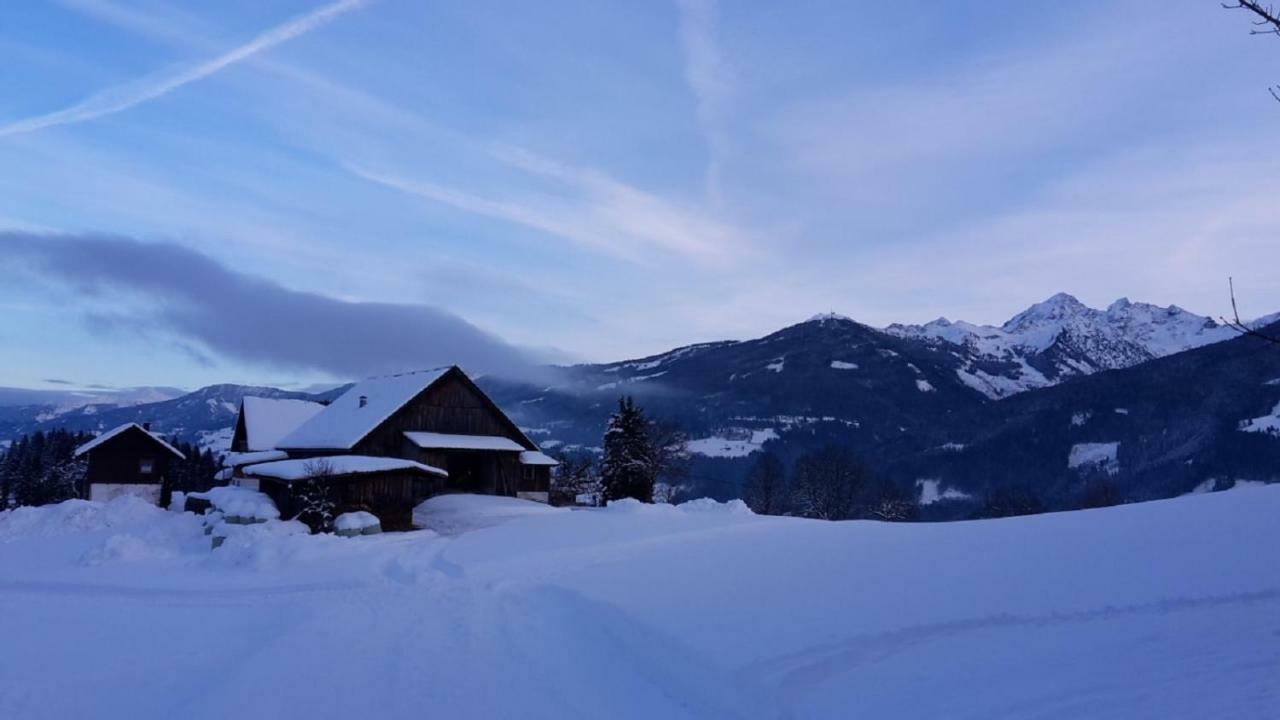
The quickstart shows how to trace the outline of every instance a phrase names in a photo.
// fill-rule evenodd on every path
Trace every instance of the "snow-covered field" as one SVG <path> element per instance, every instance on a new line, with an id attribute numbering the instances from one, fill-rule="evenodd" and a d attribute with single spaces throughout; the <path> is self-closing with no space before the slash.
<path id="1" fill-rule="evenodd" d="M 345 538 L 272 532 L 273 523 L 246 527 L 213 552 L 195 516 L 160 511 L 126 497 L 107 505 L 80 502 L 0 514 L 0 718 L 499 718 L 1280 718 L 1280 486 L 1269 485 L 1102 510 L 962 523 L 913 525 L 755 517 L 741 506 L 699 501 L 678 507 L 623 504 L 600 510 L 558 510 L 501 498 L 441 497 L 418 514 L 444 530 Z"/>

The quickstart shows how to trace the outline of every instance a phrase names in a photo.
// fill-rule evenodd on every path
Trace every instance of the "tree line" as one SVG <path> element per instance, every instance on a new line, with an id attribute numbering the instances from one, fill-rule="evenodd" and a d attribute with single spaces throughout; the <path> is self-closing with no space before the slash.
<path id="1" fill-rule="evenodd" d="M 94 438 L 90 433 L 56 429 L 47 432 L 39 431 L 17 438 L 0 457 L 0 510 L 23 506 L 39 506 L 84 497 L 87 458 L 74 456 L 76 448 Z M 207 490 L 213 486 L 218 464 L 210 449 L 203 450 L 187 442 L 169 440 L 168 442 L 185 455 L 185 460 L 173 459 L 166 480 L 173 490 L 186 492 Z"/>
<path id="2" fill-rule="evenodd" d="M 561 452 L 552 490 L 556 504 L 603 504 L 628 497 L 644 502 L 675 502 L 681 499 L 682 484 L 688 475 L 690 458 L 684 433 L 669 423 L 653 420 L 629 397 L 623 397 L 607 423 L 599 459 L 592 451 Z M 763 452 L 749 473 L 742 498 L 758 514 L 791 515 L 832 520 L 871 518 L 886 520 L 912 520 L 917 518 L 917 505 L 914 494 L 887 480 L 875 476 L 846 448 L 833 445 L 800 457 L 788 473 L 779 458 L 772 452 Z"/>

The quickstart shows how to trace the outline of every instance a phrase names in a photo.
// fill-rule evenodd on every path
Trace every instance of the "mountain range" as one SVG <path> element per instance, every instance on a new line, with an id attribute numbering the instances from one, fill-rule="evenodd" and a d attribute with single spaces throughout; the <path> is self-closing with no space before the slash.
<path id="1" fill-rule="evenodd" d="M 693 491 L 723 498 L 735 496 L 755 454 L 767 448 L 790 462 L 807 450 L 835 442 L 853 448 L 876 472 L 917 489 L 923 501 L 943 508 L 1003 485 L 1035 488 L 1054 507 L 1075 503 L 1084 479 L 1103 477 L 1128 498 L 1161 497 L 1238 480 L 1274 480 L 1279 472 L 1280 409 L 1280 348 L 1175 306 L 1161 307 L 1120 299 L 1104 310 L 1089 308 L 1070 295 L 1058 294 L 1025 310 L 997 328 L 939 319 L 925 324 L 875 328 L 838 315 L 821 315 L 754 340 L 703 343 L 640 359 L 554 368 L 553 381 L 535 384 L 486 377 L 479 383 L 545 449 L 556 452 L 593 451 L 619 395 L 634 395 L 652 415 L 681 427 L 691 438 Z M 327 399 L 345 388 L 317 395 L 262 387 L 218 385 L 159 402 L 121 406 L 90 404 L 68 411 L 65 406 L 30 405 L 0 408 L 0 439 L 52 426 L 95 431 L 131 421 L 151 421 L 154 429 L 218 450 L 226 444 L 241 396 L 248 395 Z"/>

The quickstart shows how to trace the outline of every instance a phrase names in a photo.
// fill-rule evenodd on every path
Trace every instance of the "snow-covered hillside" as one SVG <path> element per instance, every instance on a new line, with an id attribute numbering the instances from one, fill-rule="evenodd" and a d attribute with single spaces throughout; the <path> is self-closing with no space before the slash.
<path id="1" fill-rule="evenodd" d="M 890 325 L 885 331 L 896 336 L 950 343 L 961 347 L 969 357 L 961 376 L 967 383 L 994 398 L 1052 384 L 1076 375 L 1131 366 L 1158 357 L 1233 338 L 1238 334 L 1228 327 L 1175 306 L 1162 307 L 1121 298 L 1104 310 L 1091 309 L 1069 294 L 1060 293 L 1021 312 L 1000 327 L 984 326 L 942 318 L 923 325 Z M 1008 365 L 997 371 L 990 364 Z"/>
<path id="2" fill-rule="evenodd" d="M 1280 486 L 1243 489 L 1110 509 L 1001 520 L 922 525 L 754 517 L 741 506 L 699 501 L 676 507 L 624 503 L 601 511 L 565 511 L 501 498 L 447 497 L 428 502 L 418 516 L 447 530 L 348 538 L 288 535 L 255 525 L 212 552 L 196 517 L 160 511 L 126 497 L 107 506 L 81 502 L 0 514 L 0 718 L 110 717 L 259 718 L 287 717 L 758 718 L 1029 718 L 1272 718 L 1280 716 L 1280 567 L 1265 549 L 1280 545 Z"/>

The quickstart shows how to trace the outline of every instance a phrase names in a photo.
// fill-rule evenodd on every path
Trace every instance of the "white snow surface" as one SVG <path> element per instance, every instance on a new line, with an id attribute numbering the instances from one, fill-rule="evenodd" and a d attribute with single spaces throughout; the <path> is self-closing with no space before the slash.
<path id="1" fill-rule="evenodd" d="M 501 436 L 454 434 L 433 432 L 407 431 L 402 434 L 419 448 L 438 449 L 487 450 L 520 452 L 526 449 L 523 445 L 509 438 Z"/>
<path id="2" fill-rule="evenodd" d="M 222 467 L 227 468 L 232 468 L 278 460 L 288 459 L 288 453 L 278 450 L 259 451 L 238 453 L 227 453 L 222 460 Z"/>
<path id="3" fill-rule="evenodd" d="M 838 360 L 831 360 L 830 365 L 831 369 L 843 370 L 855 370 L 859 367 L 857 363 Z"/>
<path id="4" fill-rule="evenodd" d="M 288 481 L 296 481 L 308 478 L 319 463 L 327 464 L 332 470 L 332 475 L 350 475 L 383 472 L 398 470 L 414 470 L 442 476 L 447 475 L 446 470 L 405 459 L 375 456 L 347 455 L 338 455 L 313 458 L 302 458 L 270 462 L 245 467 L 242 471 L 246 475 L 271 478 Z"/>
<path id="5" fill-rule="evenodd" d="M 309 420 L 290 433 L 276 445 L 280 449 L 349 449 L 399 409 L 443 376 L 450 368 L 444 368 L 373 378 L 358 383 Z M 361 407 L 361 398 L 365 398 L 365 404 Z"/>
<path id="6" fill-rule="evenodd" d="M 556 466 L 560 463 L 553 458 L 539 451 L 522 451 L 519 456 L 519 460 L 522 465 L 549 466 Z"/>
<path id="7" fill-rule="evenodd" d="M 297 399 L 269 398 L 253 396 L 244 396 L 242 402 L 245 424 L 247 446 L 250 451 L 267 451 L 276 449 L 282 439 L 323 410 L 325 406 L 316 402 Z"/>
<path id="8" fill-rule="evenodd" d="M 758 429 L 728 428 L 720 435 L 690 440 L 686 444 L 688 452 L 708 457 L 737 458 L 744 457 L 761 450 L 767 441 L 780 438 L 778 434 L 773 428 Z"/>
<path id="9" fill-rule="evenodd" d="M 1096 466 L 1114 475 L 1119 470 L 1118 457 L 1119 442 L 1107 442 L 1105 443 L 1081 443 L 1073 445 L 1068 455 L 1068 467 L 1074 469 L 1089 466 Z"/>
<path id="10" fill-rule="evenodd" d="M 923 506 L 946 500 L 968 500 L 972 496 L 955 488 L 941 488 L 941 481 L 937 479 L 920 479 L 915 482 L 918 490 L 918 504 Z"/>
<path id="11" fill-rule="evenodd" d="M 1279 717 L 1280 566 L 1269 553 L 1240 550 L 1280 545 L 1280 485 L 1069 513 L 944 524 L 833 523 L 752 515 L 740 507 L 706 501 L 673 507 L 618 503 L 599 510 L 564 510 L 502 498 L 446 496 L 427 502 L 420 514 L 458 520 L 450 528 L 349 539 L 295 534 L 296 522 L 244 526 L 215 551 L 192 514 L 166 512 L 127 497 L 106 505 L 81 501 L 0 513 L 0 617 L 5 618 L 5 642 L 0 644 L 0 717 L 38 720 L 73 717 L 214 719 L 298 717 L 461 718 L 918 718 L 1268 719 Z"/>
<path id="12" fill-rule="evenodd" d="M 1280 404 L 1277 405 L 1270 414 L 1259 417 L 1246 420 L 1241 422 L 1239 430 L 1247 432 L 1256 432 L 1274 434 L 1280 434 Z"/>

